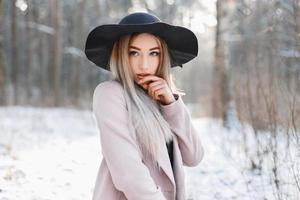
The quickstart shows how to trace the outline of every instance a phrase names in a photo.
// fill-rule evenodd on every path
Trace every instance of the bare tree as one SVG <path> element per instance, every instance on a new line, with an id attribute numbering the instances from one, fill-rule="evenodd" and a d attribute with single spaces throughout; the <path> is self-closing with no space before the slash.
<path id="1" fill-rule="evenodd" d="M 5 76 L 5 70 L 3 58 L 3 39 L 4 41 L 3 34 L 3 26 L 1 26 L 0 29 L 0 95 L 0 103 L 1 105 L 5 105 L 6 98 L 5 81 L 6 77 Z M 4 16 L 3 11 L 3 4 L 1 0 L 0 2 L 0 24 L 3 24 L 4 19 L 3 21 Z"/>
<path id="2" fill-rule="evenodd" d="M 32 31 L 30 27 L 30 23 L 32 22 L 32 18 L 31 9 L 32 4 L 30 0 L 27 1 L 28 6 L 26 16 L 26 24 L 27 22 L 26 31 L 26 42 L 27 46 L 26 57 L 26 69 L 27 67 L 26 75 L 27 75 L 26 80 L 26 84 L 27 102 L 32 105 L 32 101 L 33 77 L 32 58 Z"/>
<path id="3" fill-rule="evenodd" d="M 48 66 L 53 70 L 52 73 L 53 88 L 53 92 L 54 106 L 56 106 L 60 105 L 61 101 L 61 89 L 60 85 L 61 79 L 61 75 L 62 55 L 62 25 L 61 27 L 62 19 L 62 15 L 61 8 L 60 4 L 58 0 L 54 0 L 52 1 L 51 2 L 51 18 L 52 26 L 54 29 L 52 52 L 53 60 L 52 66 Z"/>
<path id="4" fill-rule="evenodd" d="M 226 114 L 229 104 L 229 95 L 228 78 L 225 65 L 225 57 L 224 53 L 225 53 L 224 30 L 224 26 L 223 21 L 226 16 L 226 1 L 218 0 L 216 3 L 217 20 L 218 22 L 216 29 L 215 42 L 215 62 L 213 76 L 213 83 L 212 106 L 212 113 L 213 117 L 217 118 L 221 118 L 226 123 L 227 118 Z"/>
<path id="5" fill-rule="evenodd" d="M 298 39 L 297 26 L 299 18 L 292 17 L 297 13 L 293 11 L 296 5 L 291 1 L 286 1 L 277 0 L 273 1 L 257 1 L 253 2 L 249 1 L 240 1 L 237 3 L 236 12 L 240 14 L 234 16 L 231 42 L 230 45 L 230 57 L 228 58 L 234 67 L 234 72 L 232 77 L 235 86 L 234 99 L 236 103 L 239 118 L 242 123 L 250 124 L 253 131 L 253 135 L 246 131 L 242 131 L 244 140 L 245 157 L 249 162 L 250 169 L 262 172 L 262 169 L 269 169 L 270 174 L 268 182 L 263 184 L 273 183 L 273 199 L 285 199 L 287 195 L 294 196 L 290 191 L 284 191 L 284 185 L 291 181 L 286 178 L 293 176 L 295 180 L 292 184 L 293 189 L 299 189 L 299 175 L 294 171 L 299 164 L 293 155 L 299 151 L 293 144 L 299 137 L 299 111 L 300 107 L 299 100 L 299 93 L 296 88 L 298 80 L 295 72 L 299 69 L 299 61 L 298 54 L 295 50 L 298 46 L 296 40 Z M 287 158 L 296 167 L 289 171 L 290 166 L 286 162 Z M 281 177 L 283 172 L 286 177 Z M 284 143 L 285 149 L 281 149 Z M 290 156 L 288 152 L 293 152 Z M 283 130 L 283 126 L 287 127 Z M 265 163 L 269 163 L 268 167 Z"/>
<path id="6" fill-rule="evenodd" d="M 77 5 L 77 6 L 74 7 L 74 12 L 76 17 L 73 18 L 74 20 L 73 24 L 75 25 L 74 27 L 74 31 L 72 35 L 73 37 L 72 39 L 74 47 L 78 49 L 82 49 L 84 45 L 83 46 L 84 30 L 84 13 L 86 4 L 86 0 L 80 0 Z M 74 56 L 73 61 L 74 61 L 71 67 L 71 73 L 70 80 L 72 88 L 71 90 L 73 95 L 72 94 L 72 99 L 73 105 L 78 106 L 79 106 L 80 94 L 83 91 L 81 85 L 84 84 L 79 77 L 84 75 L 83 74 L 79 72 L 82 67 L 82 58 L 77 56 Z"/>
<path id="7" fill-rule="evenodd" d="M 18 104 L 19 102 L 19 79 L 20 74 L 18 61 L 18 57 L 17 40 L 18 40 L 17 35 L 17 9 L 15 5 L 16 4 L 16 0 L 12 0 L 11 3 L 11 22 L 12 20 L 11 27 L 11 55 L 12 53 L 11 59 L 12 69 L 11 74 L 12 78 L 13 90 L 14 94 L 13 95 L 13 104 Z"/>

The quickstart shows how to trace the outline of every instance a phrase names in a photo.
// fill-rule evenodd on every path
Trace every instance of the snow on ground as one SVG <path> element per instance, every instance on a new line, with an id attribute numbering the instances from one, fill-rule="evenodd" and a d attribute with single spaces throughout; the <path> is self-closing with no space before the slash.
<path id="1" fill-rule="evenodd" d="M 97 171 L 101 161 L 100 142 L 93 114 L 89 111 L 79 111 L 61 108 L 53 109 L 22 107 L 1 107 L 0 112 L 0 200 L 87 200 L 91 198 Z M 240 137 L 239 131 L 228 131 L 221 127 L 219 122 L 209 119 L 195 119 L 194 123 L 200 134 L 205 151 L 204 160 L 196 167 L 185 167 L 186 175 L 187 196 L 188 200 L 237 199 L 273 199 L 272 192 L 274 188 L 269 182 L 269 175 L 267 170 L 262 174 L 244 170 L 245 161 L 240 154 Z M 287 199 L 298 199 L 295 197 Z"/>
<path id="2" fill-rule="evenodd" d="M 2 108 L 0 111 L 0 162 L 0 199 L 5 200 L 62 199 L 60 200 L 75 199 L 90 199 L 93 182 L 97 167 L 100 163 L 99 152 L 99 144 L 96 132 L 95 125 L 90 112 L 76 111 L 64 109 L 45 109 L 12 107 L 10 108 Z"/>

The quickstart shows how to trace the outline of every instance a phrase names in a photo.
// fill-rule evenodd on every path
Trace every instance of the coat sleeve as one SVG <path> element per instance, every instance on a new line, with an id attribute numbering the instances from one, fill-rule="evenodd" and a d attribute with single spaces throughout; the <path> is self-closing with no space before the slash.
<path id="1" fill-rule="evenodd" d="M 96 117 L 97 123 L 99 130 L 103 157 L 106 162 L 114 184 L 117 190 L 122 191 L 128 200 L 165 200 L 165 198 L 160 187 L 157 186 L 152 178 L 148 169 L 142 161 L 141 155 L 136 142 L 134 134 L 129 128 L 129 123 L 125 99 L 121 85 L 118 85 L 104 82 L 98 85 L 94 91 L 93 100 L 93 111 Z"/>
<path id="2" fill-rule="evenodd" d="M 202 159 L 204 155 L 204 151 L 203 147 L 201 143 L 200 137 L 195 128 L 192 122 L 191 117 L 181 97 L 181 96 L 174 94 L 176 101 L 170 104 L 164 105 L 160 104 L 161 111 L 164 117 L 168 123 L 172 131 L 174 132 L 178 139 L 178 142 L 182 157 L 183 165 L 192 167 L 198 165 Z"/>

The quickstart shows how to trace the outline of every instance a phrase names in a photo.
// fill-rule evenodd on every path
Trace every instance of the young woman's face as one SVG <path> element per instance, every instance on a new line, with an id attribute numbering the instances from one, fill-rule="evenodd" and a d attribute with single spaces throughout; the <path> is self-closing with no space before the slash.
<path id="1" fill-rule="evenodd" d="M 143 33 L 133 37 L 130 42 L 129 47 L 128 56 L 129 54 L 129 63 L 134 75 L 135 82 L 139 80 L 143 77 L 149 75 L 155 75 L 159 65 L 160 60 L 161 50 L 158 39 L 154 36 L 150 34 L 146 33 Z"/>

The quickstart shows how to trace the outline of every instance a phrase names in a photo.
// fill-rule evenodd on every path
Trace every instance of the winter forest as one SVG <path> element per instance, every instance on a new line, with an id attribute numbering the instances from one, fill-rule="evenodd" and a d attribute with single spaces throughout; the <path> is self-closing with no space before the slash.
<path id="1" fill-rule="evenodd" d="M 91 199 L 97 171 L 102 157 L 98 131 L 91 108 L 94 89 L 99 83 L 110 79 L 110 74 L 92 63 L 85 57 L 84 50 L 87 35 L 95 26 L 111 23 L 118 23 L 123 16 L 136 11 L 153 13 L 165 22 L 190 28 L 197 36 L 199 49 L 197 57 L 182 67 L 172 68 L 172 74 L 178 87 L 185 93 L 183 99 L 193 119 L 193 123 L 199 132 L 206 154 L 198 167 L 185 167 L 186 177 L 186 194 L 188 200 L 232 200 L 300 200 L 300 0 L 116 0 L 112 1 L 104 0 L 0 0 L 0 194 L 0 200 L 44 200 L 48 199 L 73 200 Z"/>

